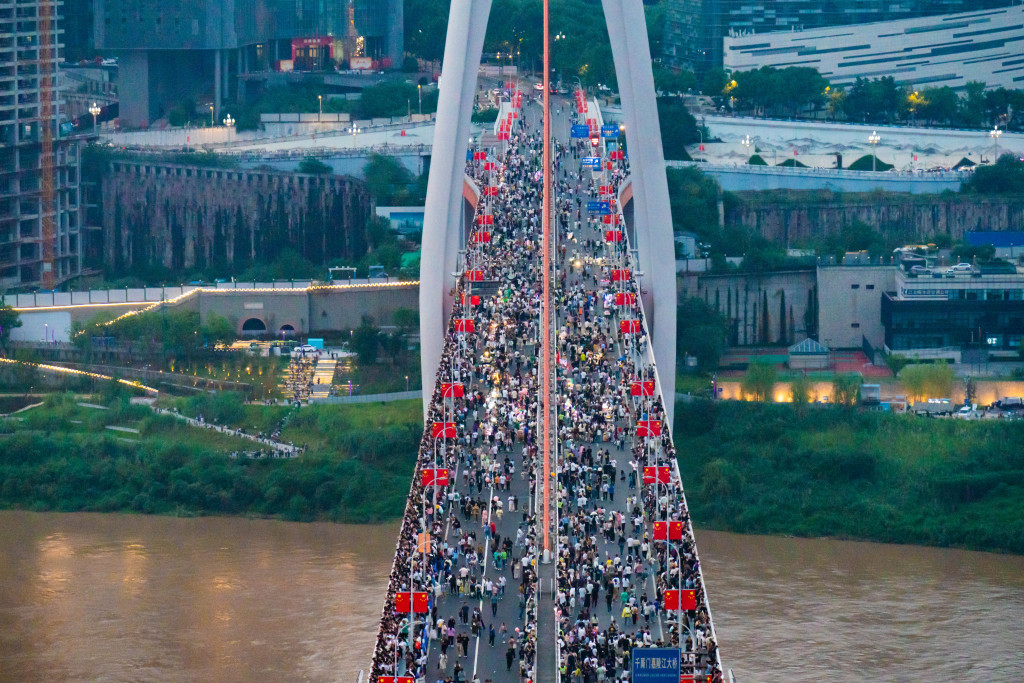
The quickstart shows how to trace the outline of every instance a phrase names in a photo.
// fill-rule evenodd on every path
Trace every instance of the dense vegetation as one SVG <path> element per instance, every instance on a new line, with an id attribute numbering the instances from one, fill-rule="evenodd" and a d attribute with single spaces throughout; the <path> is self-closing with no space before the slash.
<path id="1" fill-rule="evenodd" d="M 698 526 L 745 533 L 829 536 L 886 542 L 944 546 L 1024 553 L 1024 452 L 1018 447 L 1024 437 L 1024 422 L 938 420 L 837 408 L 696 400 L 676 405 L 675 439 L 692 514 Z"/>
<path id="2" fill-rule="evenodd" d="M 256 448 L 251 442 L 201 429 L 187 428 L 173 417 L 152 415 L 148 408 L 128 404 L 126 397 L 112 397 L 108 410 L 83 408 L 71 396 L 51 396 L 46 406 L 25 412 L 23 421 L 0 421 L 0 506 L 42 510 L 133 511 L 176 515 L 245 514 L 272 516 L 292 520 L 327 520 L 343 522 L 374 522 L 393 518 L 402 514 L 421 430 L 419 403 L 389 404 L 387 411 L 375 405 L 334 407 L 330 410 L 304 408 L 290 420 L 284 437 L 310 444 L 305 456 L 288 460 L 256 460 L 227 457 L 230 451 Z M 139 434 L 106 430 L 107 424 L 137 429 Z M 244 412 L 240 420 L 254 416 Z"/>

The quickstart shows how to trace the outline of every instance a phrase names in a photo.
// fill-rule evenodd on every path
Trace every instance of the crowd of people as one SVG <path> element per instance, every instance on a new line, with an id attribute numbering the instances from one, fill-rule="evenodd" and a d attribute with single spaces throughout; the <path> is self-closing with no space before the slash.
<path id="1" fill-rule="evenodd" d="M 290 361 L 281 387 L 282 394 L 293 402 L 308 401 L 313 390 L 315 370 L 317 361 L 316 356 L 293 356 Z"/>
<path id="2" fill-rule="evenodd" d="M 535 680 L 538 520 L 534 513 L 538 486 L 539 440 L 537 436 L 541 275 L 541 185 L 543 138 L 525 125 L 513 134 L 503 155 L 467 163 L 467 170 L 482 186 L 499 188 L 477 211 L 493 217 L 489 241 L 470 241 L 464 269 L 481 272 L 496 294 L 473 299 L 479 283 L 460 278 L 414 479 L 402 524 L 370 677 L 408 675 L 424 681 Z M 669 429 L 658 430 L 666 415 L 656 390 L 657 379 L 643 326 L 620 327 L 621 322 L 642 319 L 635 279 L 611 275 L 631 268 L 627 242 L 607 239 L 603 217 L 588 215 L 587 201 L 611 198 L 627 171 L 624 160 L 598 177 L 579 166 L 587 148 L 573 142 L 553 146 L 555 252 L 556 410 L 556 596 L 557 642 L 541 645 L 557 649 L 562 680 L 587 683 L 629 679 L 631 651 L 638 646 L 679 647 L 684 673 L 703 681 L 721 682 L 721 667 Z M 397 612 L 398 592 L 411 590 L 427 593 L 426 614 Z M 423 469 L 450 468 L 450 486 L 423 485 Z M 694 604 L 665 610 L 667 590 L 693 591 Z M 645 467 L 660 467 L 670 471 L 661 483 L 645 483 Z M 540 114 L 528 106 L 520 123 L 536 122 Z M 663 523 L 661 536 L 654 533 L 655 522 Z"/>

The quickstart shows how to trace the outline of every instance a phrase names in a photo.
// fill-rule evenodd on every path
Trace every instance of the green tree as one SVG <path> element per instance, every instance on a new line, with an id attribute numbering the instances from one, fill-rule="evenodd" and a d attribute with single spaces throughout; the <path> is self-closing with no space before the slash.
<path id="1" fill-rule="evenodd" d="M 933 364 L 912 364 L 904 368 L 900 374 L 899 378 L 908 396 L 908 401 L 920 401 L 932 398 L 949 398 L 952 394 L 955 378 L 955 374 L 951 365 L 944 363 L 935 363 Z"/>
<path id="2" fill-rule="evenodd" d="M 674 97 L 658 97 L 657 103 L 660 128 L 665 159 L 688 160 L 691 158 L 684 147 L 695 142 L 700 139 L 696 120 L 689 112 L 681 99 Z"/>
<path id="3" fill-rule="evenodd" d="M 886 353 L 884 356 L 885 363 L 894 376 L 898 376 L 903 369 L 909 362 L 906 356 L 896 353 Z"/>
<path id="4" fill-rule="evenodd" d="M 383 206 L 408 205 L 421 205 L 425 198 L 415 192 L 415 179 L 412 173 L 396 158 L 392 156 L 372 153 L 364 167 L 363 175 L 366 180 L 367 185 L 377 204 Z"/>
<path id="5" fill-rule="evenodd" d="M 361 325 L 353 331 L 351 345 L 357 355 L 359 363 L 364 366 L 376 363 L 381 340 L 380 329 L 374 326 L 372 318 L 363 315 Z"/>
<path id="6" fill-rule="evenodd" d="M 760 360 L 754 360 L 750 364 L 741 381 L 741 387 L 744 395 L 748 395 L 757 401 L 768 401 L 772 399 L 774 386 L 777 378 L 777 369 L 773 363 Z"/>
<path id="7" fill-rule="evenodd" d="M 722 96 L 725 88 L 729 81 L 729 79 L 725 71 L 720 68 L 714 68 L 708 70 L 704 75 L 701 85 L 701 90 L 704 95 L 715 97 Z"/>
<path id="8" fill-rule="evenodd" d="M 406 331 L 410 331 L 419 328 L 420 320 L 419 311 L 407 308 L 397 308 L 393 314 L 393 323 L 398 327 Z"/>
<path id="9" fill-rule="evenodd" d="M 833 401 L 835 404 L 848 407 L 857 405 L 859 398 L 860 387 L 863 381 L 860 374 L 838 374 L 833 380 Z"/>
<path id="10" fill-rule="evenodd" d="M 803 406 L 813 400 L 813 383 L 805 374 L 801 374 L 792 380 L 791 385 L 791 391 L 793 403 L 798 406 Z"/>
<path id="11" fill-rule="evenodd" d="M 13 330 L 22 326 L 22 322 L 17 311 L 7 304 L 0 307 L 0 346 L 6 347 L 7 342 Z"/>
<path id="12" fill-rule="evenodd" d="M 1024 161 L 1020 161 L 1011 154 L 1003 154 L 993 165 L 983 165 L 976 168 L 971 178 L 965 186 L 966 191 L 981 194 L 1007 194 L 1024 193 Z"/>
<path id="13" fill-rule="evenodd" d="M 699 297 L 687 297 L 680 302 L 677 313 L 677 347 L 679 355 L 690 354 L 697 358 L 699 368 L 706 371 L 717 368 L 720 357 L 725 347 L 728 325 L 724 317 L 716 310 Z"/>
<path id="14" fill-rule="evenodd" d="M 331 167 L 327 164 L 313 157 L 306 157 L 298 165 L 297 170 L 299 173 L 314 174 L 329 174 L 333 172 Z"/>

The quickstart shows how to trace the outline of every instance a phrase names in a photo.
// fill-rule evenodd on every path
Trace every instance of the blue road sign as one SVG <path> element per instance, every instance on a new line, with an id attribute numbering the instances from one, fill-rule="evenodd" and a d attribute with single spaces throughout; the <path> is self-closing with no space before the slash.
<path id="1" fill-rule="evenodd" d="M 601 157 L 583 157 L 581 162 L 584 167 L 590 168 L 598 171 L 601 167 Z"/>
<path id="2" fill-rule="evenodd" d="M 680 651 L 676 648 L 637 648 L 632 651 L 631 672 L 631 683 L 677 683 L 680 679 Z"/>
<path id="3" fill-rule="evenodd" d="M 471 149 L 467 149 L 466 156 L 466 161 L 473 161 L 473 152 Z"/>
<path id="4" fill-rule="evenodd" d="M 598 213 L 602 215 L 606 215 L 610 214 L 610 201 L 588 201 L 587 206 L 588 213 Z"/>
<path id="5" fill-rule="evenodd" d="M 619 134 L 619 129 L 617 125 L 611 124 L 607 124 L 601 126 L 601 137 L 606 138 L 617 138 Z"/>
<path id="6" fill-rule="evenodd" d="M 572 125 L 570 133 L 572 138 L 588 138 L 590 129 L 588 125 L 583 124 Z"/>

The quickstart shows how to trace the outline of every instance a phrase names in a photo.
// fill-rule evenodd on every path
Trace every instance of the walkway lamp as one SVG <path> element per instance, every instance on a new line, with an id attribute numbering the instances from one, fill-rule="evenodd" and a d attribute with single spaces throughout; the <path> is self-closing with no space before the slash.
<path id="1" fill-rule="evenodd" d="M 355 150 L 357 145 L 357 136 L 359 132 L 363 131 L 353 124 L 346 132 L 352 133 L 353 139 L 353 150 Z"/>
<path id="2" fill-rule="evenodd" d="M 994 126 L 993 130 L 989 132 L 989 136 L 993 139 L 994 146 L 993 157 L 993 163 L 997 162 L 999 157 L 998 148 L 998 141 L 1003 131 L 999 130 L 998 126 Z"/>
<path id="3" fill-rule="evenodd" d="M 224 125 L 228 128 L 228 141 L 231 142 L 232 136 L 231 132 L 236 122 L 236 121 L 229 113 L 223 120 Z"/>
<path id="4" fill-rule="evenodd" d="M 879 143 L 881 138 L 877 131 L 873 131 L 873 132 L 869 137 L 869 143 L 873 146 L 872 159 L 872 169 L 874 173 L 877 169 L 876 168 L 877 154 L 877 146 Z"/>
<path id="5" fill-rule="evenodd" d="M 97 125 L 97 119 L 98 115 L 101 111 L 101 109 L 96 102 L 93 102 L 88 110 L 93 118 L 93 128 L 95 132 Z"/>

